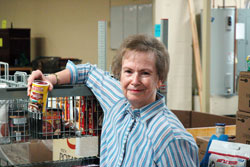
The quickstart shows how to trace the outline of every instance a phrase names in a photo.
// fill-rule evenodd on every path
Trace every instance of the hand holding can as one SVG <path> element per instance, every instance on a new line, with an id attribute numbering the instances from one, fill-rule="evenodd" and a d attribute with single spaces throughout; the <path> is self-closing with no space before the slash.
<path id="1" fill-rule="evenodd" d="M 49 83 L 45 81 L 35 80 L 32 84 L 30 93 L 29 104 L 29 111 L 34 112 L 41 112 L 45 113 L 46 111 L 46 107 L 48 95 Z"/>
<path id="2" fill-rule="evenodd" d="M 51 82 L 48 77 L 47 77 L 39 70 L 35 70 L 37 71 L 33 71 L 31 75 L 30 75 L 28 79 L 27 90 L 27 95 L 30 96 L 32 85 L 35 80 L 39 80 L 48 82 L 49 84 L 49 90 L 50 92 L 53 88 L 53 86 Z"/>

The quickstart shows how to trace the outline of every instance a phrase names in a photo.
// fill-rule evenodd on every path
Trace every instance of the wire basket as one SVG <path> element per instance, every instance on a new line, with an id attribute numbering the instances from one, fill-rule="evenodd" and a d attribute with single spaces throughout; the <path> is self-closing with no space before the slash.
<path id="1" fill-rule="evenodd" d="M 42 112 L 32 109 L 31 103 L 27 94 L 27 81 L 28 75 L 22 72 L 18 72 L 13 76 L 9 75 L 7 71 L 8 69 L 8 65 L 3 63 L 5 71 L 3 76 L 0 74 L 0 149 L 0 166 L 9 165 L 13 165 L 18 166 L 26 163 L 13 163 L 6 155 L 1 146 L 10 144 L 19 144 L 36 140 L 64 139 L 80 137 L 100 136 L 103 116 L 103 113 L 100 105 L 95 97 L 89 89 L 84 85 L 69 85 L 55 86 L 53 90 L 48 93 L 48 98 L 46 104 L 46 108 L 45 112 Z M 70 161 L 71 165 L 75 162 L 78 163 L 78 160 L 82 163 L 78 165 L 82 165 L 83 159 L 73 159 L 75 160 Z M 67 163 L 67 161 L 55 162 L 56 161 L 51 162 L 49 166 L 53 166 L 53 164 Z M 41 164 L 46 165 L 46 161 Z M 31 166 L 35 166 L 33 163 Z M 95 147 L 99 147 L 99 145 Z"/>
<path id="2" fill-rule="evenodd" d="M 48 103 L 48 107 L 45 113 L 33 112 L 28 112 L 32 138 L 39 139 L 54 139 L 58 138 L 79 137 L 85 135 L 97 136 L 101 134 L 102 115 L 102 111 L 100 106 L 94 96 L 70 96 L 72 97 L 67 97 L 49 98 Z"/>
<path id="3" fill-rule="evenodd" d="M 54 139 L 74 137 L 79 137 L 88 135 L 95 136 L 99 136 L 101 132 L 102 119 L 103 115 L 102 110 L 97 100 L 93 95 L 85 96 L 76 96 L 54 97 L 48 97 L 46 112 L 35 112 L 28 109 L 29 103 L 28 98 L 15 98 L 14 94 L 18 95 L 21 91 L 23 95 L 26 94 L 26 89 L 22 88 L 1 88 L 0 90 L 1 96 L 0 100 L 1 106 L 1 116 L 0 125 L 1 129 L 0 138 L 0 144 L 12 143 L 19 142 L 24 142 L 28 141 L 32 139 Z M 1 100 L 1 98 L 9 98 L 10 99 L 5 100 Z M 68 89 L 68 91 L 73 90 L 73 86 L 72 89 Z M 77 88 L 80 89 L 81 85 Z M 3 95 L 7 95 L 6 97 Z M 62 90 L 66 91 L 65 89 Z"/>
<path id="4" fill-rule="evenodd" d="M 1 106 L 0 108 L 1 114 L 0 126 L 1 130 L 0 137 L 0 144 L 28 141 L 31 139 L 55 139 L 73 137 L 79 137 L 87 135 L 96 136 L 100 135 L 103 115 L 100 105 L 95 97 L 85 85 L 73 85 L 55 86 L 52 92 L 49 92 L 45 112 L 34 109 L 32 104 L 27 95 L 27 75 L 22 72 L 17 72 L 15 76 L 11 76 L 5 71 L 5 75 L 0 77 L 0 84 L 5 85 L 0 88 L 0 95 L 1 93 L 0 102 Z M 3 63 L 5 70 L 8 70 L 8 63 Z"/>

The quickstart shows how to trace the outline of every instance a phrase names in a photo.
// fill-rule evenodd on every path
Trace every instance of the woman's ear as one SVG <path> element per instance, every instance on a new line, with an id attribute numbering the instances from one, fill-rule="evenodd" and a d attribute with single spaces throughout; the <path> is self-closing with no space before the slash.
<path id="1" fill-rule="evenodd" d="M 159 89 L 162 84 L 162 81 L 160 79 L 157 84 L 157 89 Z"/>

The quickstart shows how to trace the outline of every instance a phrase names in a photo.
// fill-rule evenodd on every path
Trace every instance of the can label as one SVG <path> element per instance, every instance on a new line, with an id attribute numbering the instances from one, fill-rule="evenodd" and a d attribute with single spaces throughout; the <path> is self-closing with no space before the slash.
<path id="1" fill-rule="evenodd" d="M 220 137 L 218 136 L 225 134 L 225 126 L 216 126 L 216 136 Z"/>
<path id="2" fill-rule="evenodd" d="M 46 112 L 46 108 L 48 93 L 49 83 L 45 81 L 41 81 L 37 80 L 33 82 L 32 85 L 29 101 L 29 111 L 34 112 L 41 112 L 45 113 Z"/>
<path id="3" fill-rule="evenodd" d="M 21 132 L 17 131 L 15 132 L 16 136 L 16 141 L 21 141 L 22 140 L 22 136 Z"/>

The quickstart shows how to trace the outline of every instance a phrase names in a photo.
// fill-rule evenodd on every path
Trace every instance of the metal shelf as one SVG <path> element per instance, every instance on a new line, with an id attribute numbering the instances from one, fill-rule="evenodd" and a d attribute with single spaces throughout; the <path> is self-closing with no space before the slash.
<path id="1" fill-rule="evenodd" d="M 88 89 L 85 85 L 58 85 L 60 86 L 55 86 L 53 90 L 52 91 L 48 93 L 48 97 L 58 97 L 75 96 L 91 96 L 94 94 L 90 91 L 89 87 Z M 5 100 L 22 99 L 26 99 L 30 98 L 27 95 L 27 87 L 11 87 L 7 88 L 1 88 L 0 91 L 1 97 L 0 95 L 0 100 Z"/>

